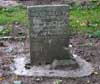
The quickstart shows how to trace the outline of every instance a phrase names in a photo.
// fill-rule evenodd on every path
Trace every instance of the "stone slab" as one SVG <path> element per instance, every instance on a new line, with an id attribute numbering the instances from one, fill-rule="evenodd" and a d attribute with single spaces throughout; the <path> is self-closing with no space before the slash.
<path id="1" fill-rule="evenodd" d="M 22 58 L 18 57 L 20 58 L 15 58 L 15 64 L 16 70 L 15 70 L 12 72 L 16 74 L 17 75 L 22 76 L 26 76 L 41 77 L 62 77 L 67 78 L 72 77 L 70 78 L 78 77 L 82 77 L 91 75 L 93 73 L 94 69 L 92 66 L 92 64 L 87 62 L 83 59 L 76 55 L 74 56 L 76 57 L 74 57 L 76 61 L 79 65 L 79 68 L 71 70 L 66 70 L 68 69 L 65 70 L 61 69 L 63 70 L 55 69 L 57 70 L 53 69 L 52 70 L 48 69 L 51 67 L 49 65 L 41 66 L 36 67 L 38 66 L 34 66 L 29 69 L 25 69 L 25 65 L 28 61 L 27 62 L 27 58 L 23 57 Z"/>
<path id="2" fill-rule="evenodd" d="M 62 4 L 64 5 L 43 5 L 29 6 L 28 8 L 28 12 L 30 28 L 30 47 L 31 63 L 33 65 L 41 65 L 50 64 L 55 60 L 62 60 L 66 59 L 73 60 L 72 57 L 72 56 L 69 51 L 70 50 L 66 50 L 65 47 L 68 47 L 69 43 L 69 9 L 68 5 Z"/>

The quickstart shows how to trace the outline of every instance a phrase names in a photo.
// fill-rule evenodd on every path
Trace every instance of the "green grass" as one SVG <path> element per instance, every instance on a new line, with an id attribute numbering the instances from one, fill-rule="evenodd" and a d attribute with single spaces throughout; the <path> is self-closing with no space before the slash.
<path id="1" fill-rule="evenodd" d="M 70 23 L 71 31 L 74 32 L 85 32 L 89 33 L 94 32 L 98 30 L 100 30 L 100 7 L 97 7 L 88 9 L 84 8 L 86 9 L 82 9 L 78 7 L 76 8 L 71 9 L 70 14 Z"/>
<path id="2" fill-rule="evenodd" d="M 92 34 L 92 33 L 100 31 L 100 6 L 93 5 L 95 6 L 91 6 L 88 10 L 87 8 L 83 8 L 83 9 L 77 6 L 76 6 L 71 9 L 70 10 L 70 29 L 72 33 L 76 33 L 78 32 L 83 33 L 87 33 Z M 17 21 L 18 22 L 22 24 L 26 25 L 28 21 L 27 18 L 27 13 L 26 8 L 20 7 L 20 6 L 18 7 L 11 7 L 6 9 L 4 8 L 0 8 L 0 25 L 8 25 L 13 23 Z"/>
<path id="3" fill-rule="evenodd" d="M 25 9 L 21 7 L 10 7 L 8 8 L 1 8 L 0 11 L 0 25 L 11 24 L 14 22 L 16 22 L 16 21 L 20 23 L 25 24 L 27 16 L 26 13 L 26 9 Z"/>
<path id="4" fill-rule="evenodd" d="M 6 28 L 6 27 L 2 29 L 0 27 L 0 36 L 5 36 L 9 35 L 12 30 L 10 29 L 12 28 Z"/>

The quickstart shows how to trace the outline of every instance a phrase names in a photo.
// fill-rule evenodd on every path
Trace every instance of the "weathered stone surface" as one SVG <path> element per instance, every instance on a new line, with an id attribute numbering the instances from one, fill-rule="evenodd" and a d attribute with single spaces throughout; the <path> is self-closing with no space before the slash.
<path id="1" fill-rule="evenodd" d="M 29 17 L 30 25 L 30 47 L 31 59 L 31 63 L 37 65 L 45 64 L 49 64 L 53 62 L 55 60 L 59 60 L 72 59 L 72 55 L 68 52 L 70 51 L 65 49 L 66 48 L 68 48 L 69 42 L 69 37 L 68 33 L 69 35 L 68 20 L 68 6 L 66 5 L 40 5 L 36 6 L 33 6 L 28 8 Z"/>
<path id="2" fill-rule="evenodd" d="M 56 69 L 51 70 L 47 67 L 50 67 L 48 65 L 44 66 L 38 66 L 40 67 L 34 66 L 29 69 L 25 69 L 24 67 L 27 61 L 27 58 L 24 57 L 20 58 L 22 57 L 16 58 L 14 59 L 15 63 L 16 70 L 13 72 L 17 75 L 22 76 L 27 76 L 42 77 L 62 77 L 67 78 L 72 77 L 70 78 L 81 77 L 88 76 L 92 74 L 94 70 L 93 66 L 89 63 L 87 62 L 83 59 L 78 56 L 74 57 L 74 59 L 75 59 L 79 66 L 80 67 L 76 69 L 68 70 L 67 66 L 64 70 L 58 70 L 60 69 L 54 70 Z"/>

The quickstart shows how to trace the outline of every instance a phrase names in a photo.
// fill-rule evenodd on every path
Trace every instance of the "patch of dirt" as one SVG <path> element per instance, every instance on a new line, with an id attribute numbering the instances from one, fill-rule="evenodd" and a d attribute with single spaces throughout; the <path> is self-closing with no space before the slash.
<path id="1" fill-rule="evenodd" d="M 24 41 L 10 41 L 12 40 L 6 41 L 1 41 L 3 42 L 5 46 L 0 46 L 0 84 L 5 84 L 5 81 L 8 84 L 14 84 L 12 83 L 16 80 L 18 80 L 22 81 L 22 84 L 57 84 L 57 83 L 60 79 L 60 84 L 100 84 L 100 39 L 96 38 L 90 38 L 86 35 L 76 35 L 71 37 L 70 42 L 73 46 L 73 48 L 74 52 L 84 59 L 93 64 L 93 66 L 95 69 L 93 74 L 89 76 L 85 77 L 77 78 L 48 78 L 40 77 L 42 78 L 31 77 L 21 76 L 17 76 L 11 73 L 11 70 L 9 70 L 9 66 L 14 66 L 10 64 L 13 63 L 13 58 L 15 57 L 22 56 L 26 56 L 22 53 L 25 53 L 29 56 L 30 55 L 26 53 L 28 53 L 29 53 L 29 42 L 27 41 L 26 40 L 24 45 Z M 3 77 L 6 79 L 2 79 L 1 81 L 1 77 Z M 4 66 L 5 65 L 7 66 Z"/>
<path id="2" fill-rule="evenodd" d="M 17 6 L 18 4 L 16 1 L 12 0 L 0 0 L 0 7 L 6 7 L 13 6 Z"/>

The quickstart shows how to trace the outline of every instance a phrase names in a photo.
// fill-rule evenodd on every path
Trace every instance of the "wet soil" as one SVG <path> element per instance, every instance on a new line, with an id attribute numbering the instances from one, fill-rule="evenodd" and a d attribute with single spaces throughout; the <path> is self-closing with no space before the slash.
<path id="1" fill-rule="evenodd" d="M 20 76 L 16 76 L 16 75 L 11 73 L 11 71 L 9 67 L 12 66 L 13 66 L 13 60 L 15 57 L 24 56 L 25 56 L 25 55 L 29 57 L 29 43 L 28 41 L 24 41 L 6 40 L 8 41 L 4 40 L 0 41 L 0 84 L 6 84 L 4 83 L 10 84 L 14 84 L 12 83 L 16 80 L 18 80 L 22 81 L 22 84 L 100 84 L 100 39 L 96 38 L 90 38 L 86 35 L 73 35 L 75 36 L 71 36 L 70 42 L 73 46 L 73 52 L 75 53 L 87 61 L 93 64 L 94 69 L 95 67 L 94 73 L 89 76 L 85 77 L 77 78 L 56 78 L 58 77 L 53 78 L 49 78 L 43 77 L 39 78 L 33 77 Z M 5 78 L 2 78 L 3 77 Z"/>

